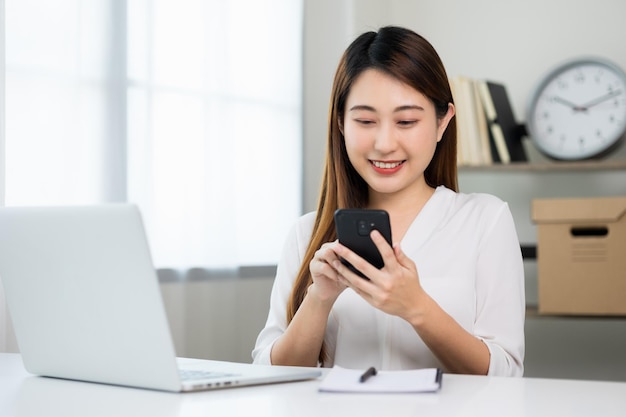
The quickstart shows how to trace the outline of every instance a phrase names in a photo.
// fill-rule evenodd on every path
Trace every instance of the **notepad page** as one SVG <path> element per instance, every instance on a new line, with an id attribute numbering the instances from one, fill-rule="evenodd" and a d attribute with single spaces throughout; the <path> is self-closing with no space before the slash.
<path id="1" fill-rule="evenodd" d="M 360 377 L 365 370 L 344 369 L 335 365 L 322 381 L 319 388 L 320 391 L 331 392 L 375 392 L 388 393 L 433 392 L 439 390 L 440 386 L 440 380 L 438 377 L 439 370 L 436 368 L 432 368 L 413 370 L 389 371 L 379 371 L 376 375 L 369 378 L 363 383 L 360 382 Z"/>

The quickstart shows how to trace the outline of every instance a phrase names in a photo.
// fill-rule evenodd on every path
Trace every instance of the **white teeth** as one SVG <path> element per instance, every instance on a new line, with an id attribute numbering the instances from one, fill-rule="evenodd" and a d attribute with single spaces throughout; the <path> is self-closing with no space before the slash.
<path id="1" fill-rule="evenodd" d="M 385 169 L 389 169 L 394 168 L 400 165 L 402 163 L 400 162 L 388 163 L 377 161 L 372 161 L 375 166 L 379 168 Z"/>

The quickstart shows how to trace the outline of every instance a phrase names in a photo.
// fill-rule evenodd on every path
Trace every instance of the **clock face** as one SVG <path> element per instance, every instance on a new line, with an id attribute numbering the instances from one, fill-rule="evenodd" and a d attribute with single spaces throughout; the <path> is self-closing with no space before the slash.
<path id="1" fill-rule="evenodd" d="M 541 151 L 554 158 L 566 160 L 575 160 L 584 159 L 599 155 L 612 147 L 621 139 L 626 131 L 626 75 L 620 68 L 609 62 L 597 59 L 587 59 L 569 62 L 552 71 L 539 85 L 529 104 L 527 125 L 531 138 Z"/>

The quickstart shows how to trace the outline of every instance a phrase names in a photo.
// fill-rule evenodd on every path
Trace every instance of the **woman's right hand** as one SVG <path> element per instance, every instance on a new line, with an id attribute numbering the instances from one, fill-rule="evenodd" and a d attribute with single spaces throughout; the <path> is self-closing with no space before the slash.
<path id="1" fill-rule="evenodd" d="M 327 301 L 334 302 L 340 294 L 347 286 L 345 282 L 339 275 L 333 266 L 333 262 L 340 260 L 334 249 L 339 241 L 324 243 L 316 252 L 309 265 L 309 268 L 313 283 L 309 288 L 309 293 L 313 293 L 320 301 Z"/>

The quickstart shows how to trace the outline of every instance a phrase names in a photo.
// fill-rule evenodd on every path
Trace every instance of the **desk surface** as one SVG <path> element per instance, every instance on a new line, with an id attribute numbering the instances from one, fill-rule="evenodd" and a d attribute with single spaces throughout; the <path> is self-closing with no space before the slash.
<path id="1" fill-rule="evenodd" d="M 623 417 L 626 409 L 626 383 L 548 379 L 488 377 L 444 374 L 442 390 L 434 394 L 338 394 L 318 392 L 319 380 L 250 387 L 243 387 L 209 392 L 178 394 L 45 378 L 30 375 L 23 368 L 20 355 L 0 353 L 0 415 L 7 417 L 61 416 L 66 417 L 116 416 L 153 417 L 196 416 L 200 415 L 273 417 L 304 416 L 327 417 L 353 415 L 361 417 L 379 416 L 432 416 L 441 417 L 452 416 L 479 417 L 500 416 L 584 416 Z"/>

